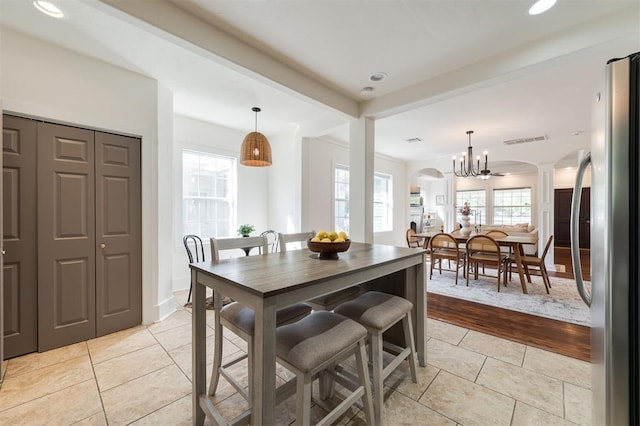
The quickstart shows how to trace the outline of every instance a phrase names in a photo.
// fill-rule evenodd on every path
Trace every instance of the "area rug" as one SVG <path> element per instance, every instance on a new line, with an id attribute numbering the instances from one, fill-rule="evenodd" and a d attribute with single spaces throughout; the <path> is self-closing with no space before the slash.
<path id="1" fill-rule="evenodd" d="M 470 279 L 469 287 L 465 287 L 465 279 L 459 276 L 458 285 L 455 285 L 455 273 L 442 271 L 442 275 L 434 270 L 433 279 L 427 279 L 427 291 L 439 294 L 544 317 L 580 325 L 591 326 L 591 317 L 589 308 L 585 305 L 578 294 L 574 280 L 555 277 L 550 277 L 551 285 L 550 294 L 546 293 L 541 276 L 531 276 L 532 283 L 527 283 L 528 294 L 523 294 L 517 274 L 514 274 L 514 281 L 509 282 L 507 287 L 501 287 L 500 292 L 497 292 L 497 282 L 495 277 L 481 277 L 477 280 Z M 585 285 L 590 292 L 590 283 L 585 281 Z"/>

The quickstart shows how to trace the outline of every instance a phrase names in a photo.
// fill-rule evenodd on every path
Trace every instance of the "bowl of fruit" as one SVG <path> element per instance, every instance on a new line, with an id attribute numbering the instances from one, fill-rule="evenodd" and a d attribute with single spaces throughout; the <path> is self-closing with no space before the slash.
<path id="1" fill-rule="evenodd" d="M 351 241 L 348 238 L 347 234 L 342 231 L 338 232 L 334 231 L 329 232 L 325 231 L 319 231 L 314 237 L 307 240 L 307 245 L 310 251 L 318 253 L 318 259 L 338 259 L 338 253 L 343 252 L 349 249 Z"/>

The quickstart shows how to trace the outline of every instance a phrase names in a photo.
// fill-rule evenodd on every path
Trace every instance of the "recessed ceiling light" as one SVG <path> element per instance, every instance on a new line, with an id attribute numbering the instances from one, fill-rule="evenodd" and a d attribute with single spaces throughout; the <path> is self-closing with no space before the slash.
<path id="1" fill-rule="evenodd" d="M 556 2 L 556 0 L 538 0 L 537 2 L 533 4 L 529 10 L 529 14 L 532 15 L 537 15 L 545 12 L 551 8 L 552 7 L 553 7 Z"/>
<path id="2" fill-rule="evenodd" d="M 371 75 L 370 74 L 369 80 L 373 82 L 378 82 L 382 81 L 388 77 L 388 76 L 386 73 L 382 72 L 378 72 Z"/>
<path id="3" fill-rule="evenodd" d="M 47 1 L 37 0 L 33 2 L 34 7 L 43 13 L 49 16 L 56 18 L 63 18 L 64 14 L 61 9 L 60 9 L 52 3 Z"/>
<path id="4" fill-rule="evenodd" d="M 374 90 L 373 87 L 368 86 L 363 88 L 362 88 L 360 92 L 362 96 L 366 96 L 367 97 L 372 95 Z"/>

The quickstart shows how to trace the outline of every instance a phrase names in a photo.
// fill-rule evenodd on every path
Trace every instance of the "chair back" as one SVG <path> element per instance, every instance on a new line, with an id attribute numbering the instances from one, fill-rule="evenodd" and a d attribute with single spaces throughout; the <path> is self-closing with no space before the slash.
<path id="1" fill-rule="evenodd" d="M 308 232 L 293 233 L 287 234 L 279 234 L 279 250 L 282 252 L 286 252 L 289 247 L 287 247 L 287 243 L 301 243 L 299 248 L 302 248 L 306 246 L 305 242 L 309 239 L 314 237 L 316 233 L 313 230 Z"/>
<path id="2" fill-rule="evenodd" d="M 458 243 L 455 238 L 451 235 L 447 233 L 438 233 L 431 238 L 429 243 L 429 247 L 432 253 L 441 250 L 457 250 L 458 246 Z"/>
<path id="3" fill-rule="evenodd" d="M 543 263 L 551 244 L 553 240 L 553 235 L 550 235 L 548 239 L 542 254 L 540 258 L 542 262 Z"/>
<path id="4" fill-rule="evenodd" d="M 415 236 L 416 232 L 414 228 L 408 228 L 406 232 L 406 236 L 407 246 L 410 248 L 419 248 L 420 246 L 420 240 L 419 238 Z"/>
<path id="5" fill-rule="evenodd" d="M 246 255 L 252 248 L 259 248 L 262 254 L 268 253 L 268 246 L 266 237 L 262 236 L 257 236 L 253 237 L 213 238 L 210 239 L 211 243 L 211 257 L 213 263 L 219 263 L 220 259 L 219 252 L 225 250 L 240 249 L 244 250 Z"/>
<path id="6" fill-rule="evenodd" d="M 267 230 L 263 232 L 259 235 L 266 237 L 267 239 L 267 243 L 269 247 L 269 252 L 273 253 L 278 251 L 278 246 L 279 238 L 278 233 L 274 230 Z"/>
<path id="7" fill-rule="evenodd" d="M 485 235 L 495 238 L 506 237 L 508 236 L 508 233 L 505 232 L 500 230 L 492 230 L 488 232 Z"/>
<path id="8" fill-rule="evenodd" d="M 472 255 L 477 252 L 488 253 L 493 253 L 500 254 L 500 247 L 497 241 L 493 237 L 486 235 L 475 235 L 468 239 L 466 243 L 466 247 L 468 255 Z"/>
<path id="9" fill-rule="evenodd" d="M 188 257 L 190 263 L 198 262 L 202 262 L 206 260 L 204 252 L 203 245 L 201 238 L 195 235 L 189 235 L 183 236 L 183 243 L 185 247 Z"/>

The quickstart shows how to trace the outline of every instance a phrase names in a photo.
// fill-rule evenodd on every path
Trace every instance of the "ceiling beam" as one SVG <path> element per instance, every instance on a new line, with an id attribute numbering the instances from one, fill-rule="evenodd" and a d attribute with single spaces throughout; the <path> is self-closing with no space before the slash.
<path id="1" fill-rule="evenodd" d="M 385 95 L 361 103 L 360 115 L 373 117 L 378 119 L 391 116 L 475 90 L 518 77 L 552 61 L 565 59 L 569 56 L 599 45 L 623 38 L 630 38 L 636 41 L 640 40 L 640 28 L 638 24 L 639 7 L 635 5 L 600 19 L 580 24 L 495 56 Z"/>
<path id="2" fill-rule="evenodd" d="M 120 0 L 99 0 L 129 16 L 129 20 L 140 26 L 140 21 L 147 24 L 145 29 L 194 52 L 205 56 L 219 63 L 250 77 L 302 99 L 316 103 L 322 106 L 329 107 L 349 117 L 357 118 L 359 109 L 358 102 L 339 92 L 282 63 L 186 11 L 167 0 L 150 0 L 142 1 Z"/>

